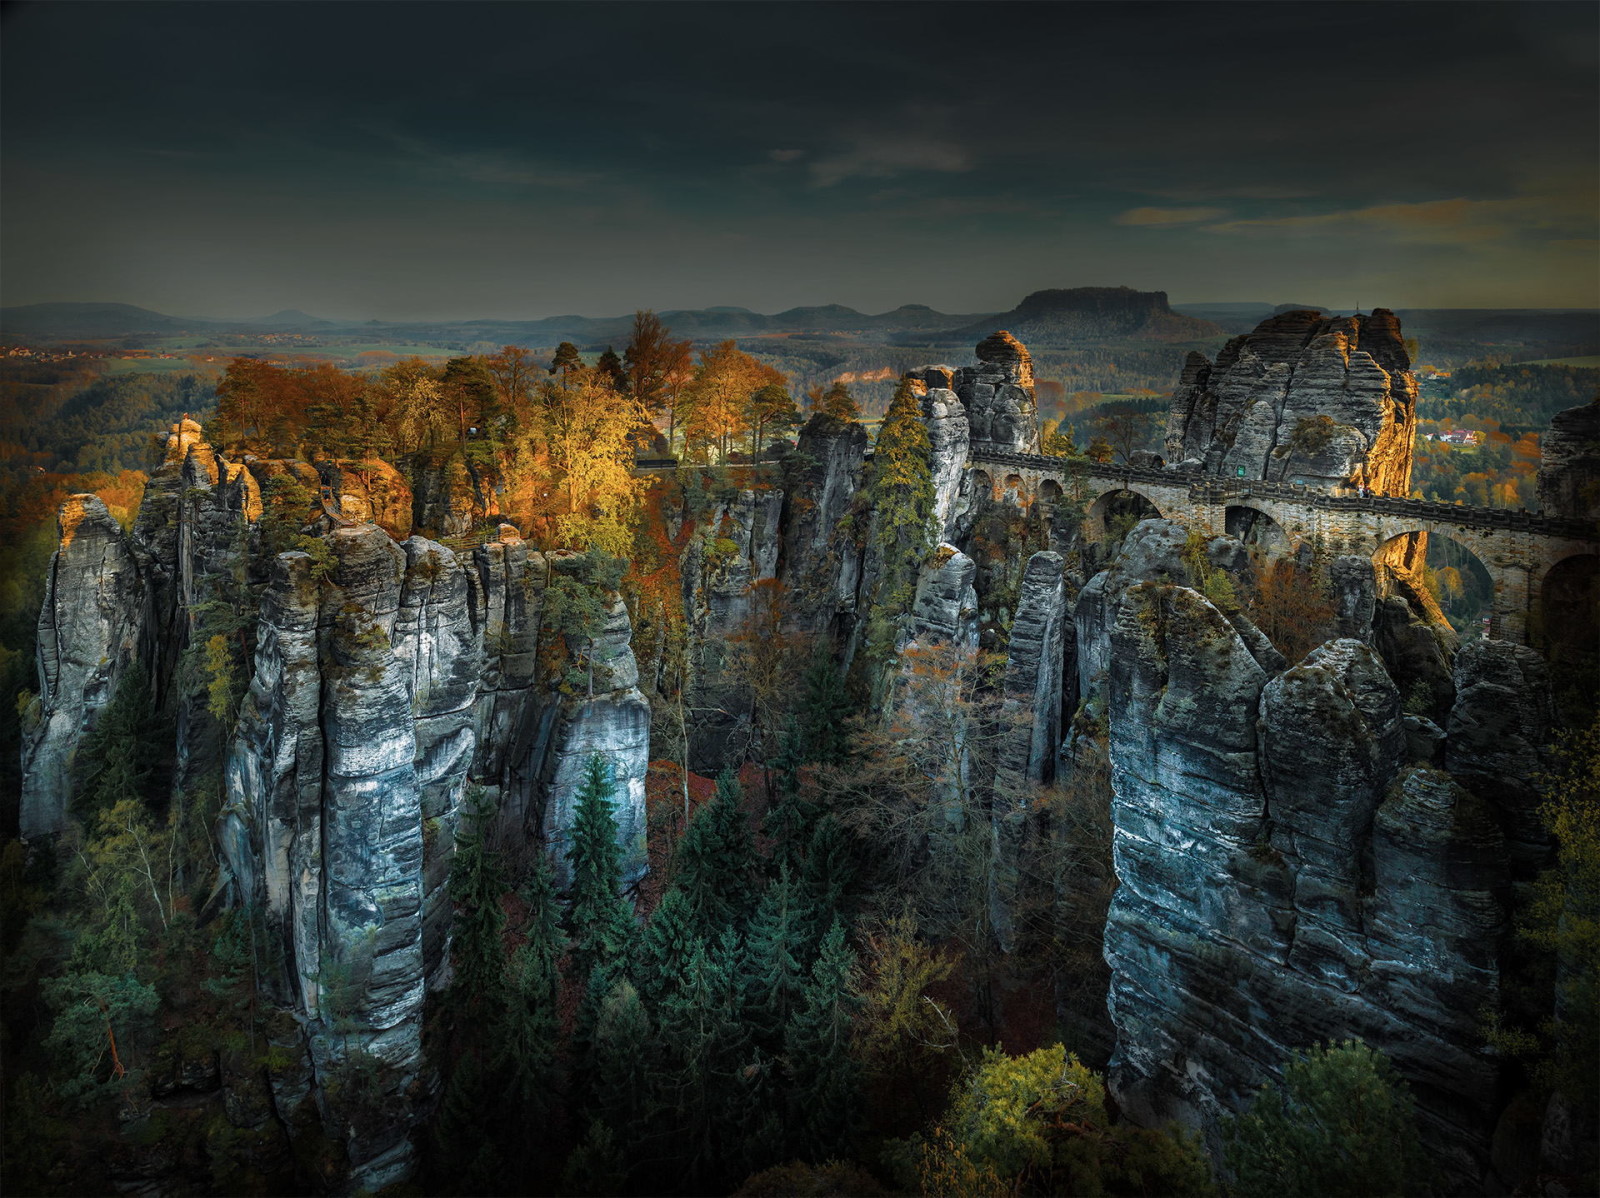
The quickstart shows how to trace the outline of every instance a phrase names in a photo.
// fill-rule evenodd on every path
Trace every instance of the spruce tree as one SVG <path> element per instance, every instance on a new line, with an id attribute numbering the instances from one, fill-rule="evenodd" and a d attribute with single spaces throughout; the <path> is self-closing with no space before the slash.
<path id="1" fill-rule="evenodd" d="M 809 920 L 801 906 L 798 888 L 791 881 L 786 867 L 782 869 L 778 878 L 768 885 L 750 925 L 746 950 L 749 1022 L 759 1042 L 775 1050 L 780 1045 L 785 1025 L 800 1003 L 804 984 L 805 931 Z"/>
<path id="2" fill-rule="evenodd" d="M 822 948 L 805 985 L 803 1005 L 791 1017 L 784 1031 L 784 1057 L 789 1084 L 789 1126 L 793 1137 L 791 1148 L 806 1160 L 817 1161 L 848 1155 L 848 1141 L 856 1125 L 859 1102 L 859 1067 L 851 1052 L 850 1031 L 857 1000 L 853 987 L 854 955 L 846 943 L 843 925 L 835 920 L 823 941 Z"/>
<path id="3" fill-rule="evenodd" d="M 755 858 L 749 826 L 741 805 L 742 790 L 736 774 L 730 769 L 720 773 L 713 798 L 692 820 L 677 850 L 675 884 L 681 887 L 688 902 L 698 932 L 710 938 L 743 921 L 750 909 Z"/>
<path id="4" fill-rule="evenodd" d="M 741 1022 L 738 937 L 729 929 L 712 949 L 698 941 L 685 967 L 682 986 L 662 1007 L 658 1040 L 663 1050 L 651 1088 L 656 1098 L 654 1128 L 660 1152 L 680 1176 L 688 1193 L 716 1193 L 728 1187 L 742 1157 L 748 1117 L 748 1040 Z"/>
<path id="5" fill-rule="evenodd" d="M 629 1158 L 635 1158 L 647 1134 L 646 1122 L 652 1106 L 650 1094 L 652 1037 L 649 1017 L 636 989 L 625 979 L 617 981 L 601 1005 L 593 1040 L 591 1074 L 592 1116 L 611 1130 Z"/>
<path id="6" fill-rule="evenodd" d="M 575 808 L 568 858 L 572 873 L 568 925 L 572 940 L 571 959 L 574 978 L 587 979 L 596 967 L 616 959 L 626 950 L 633 932 L 633 917 L 620 891 L 621 855 L 612 808 L 609 769 L 602 755 L 594 752 L 587 761 Z"/>
<path id="7" fill-rule="evenodd" d="M 793 877 L 800 870 L 806 843 L 817 814 L 816 806 L 802 797 L 800 769 L 803 759 L 802 737 L 792 719 L 781 740 L 779 754 L 771 764 L 776 777 L 777 796 L 762 817 L 760 829 L 771 845 L 767 863 L 769 875 L 775 876 L 786 867 Z"/>
<path id="8" fill-rule="evenodd" d="M 668 889 L 641 935 L 640 950 L 633 965 L 639 992 L 651 1005 L 658 1005 L 675 993 L 682 980 L 685 966 L 702 937 L 698 935 L 693 912 L 682 889 L 675 885 Z"/>
<path id="9" fill-rule="evenodd" d="M 809 916 L 804 942 L 809 956 L 822 939 L 835 915 L 845 909 L 850 884 L 855 880 L 857 868 L 851 842 L 845 830 L 833 816 L 825 813 L 818 818 L 812 826 L 798 881 L 801 909 Z"/>
<path id="10" fill-rule="evenodd" d="M 848 718 L 853 710 L 841 672 L 829 653 L 824 650 L 815 655 L 806 672 L 799 714 L 801 749 L 804 761 L 832 764 L 842 763 L 849 754 Z"/>
<path id="11" fill-rule="evenodd" d="M 523 1128 L 537 1132 L 558 1117 L 556 1062 L 560 1023 L 557 1007 L 559 992 L 559 961 L 562 945 L 554 886 L 548 862 L 542 853 L 536 856 L 534 873 L 524 891 L 530 911 L 524 942 L 511 955 L 508 990 L 498 1035 L 501 1069 L 507 1080 L 507 1096 Z"/>
<path id="12" fill-rule="evenodd" d="M 471 789 L 456 837 L 448 890 L 456 905 L 453 928 L 452 955 L 455 971 L 454 995 L 461 1004 L 499 1010 L 505 986 L 506 958 L 502 938 L 505 916 L 500 902 L 507 884 L 498 854 L 487 841 L 493 806 L 480 786 Z"/>

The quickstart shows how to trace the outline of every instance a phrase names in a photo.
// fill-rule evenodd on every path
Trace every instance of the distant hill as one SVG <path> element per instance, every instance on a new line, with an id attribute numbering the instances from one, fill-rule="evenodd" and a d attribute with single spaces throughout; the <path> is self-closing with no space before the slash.
<path id="1" fill-rule="evenodd" d="M 256 328 L 271 329 L 309 329 L 337 327 L 338 322 L 331 321 L 316 317 L 295 309 L 285 309 L 259 320 L 240 322 Z"/>
<path id="2" fill-rule="evenodd" d="M 225 322 L 205 321 L 170 316 L 135 306 L 120 303 L 58 302 L 0 308 L 0 335 L 16 338 L 89 338 L 152 334 L 170 334 L 190 330 L 224 327 Z"/>
<path id="3" fill-rule="evenodd" d="M 1124 287 L 1109 288 L 1090 287 L 1036 291 L 1023 299 L 1013 310 L 953 330 L 939 339 L 959 343 L 971 343 L 1003 328 L 1029 346 L 1054 347 L 1085 340 L 1123 340 L 1182 341 L 1215 338 L 1225 331 L 1212 321 L 1176 313 L 1168 304 L 1166 292 L 1143 292 Z"/>

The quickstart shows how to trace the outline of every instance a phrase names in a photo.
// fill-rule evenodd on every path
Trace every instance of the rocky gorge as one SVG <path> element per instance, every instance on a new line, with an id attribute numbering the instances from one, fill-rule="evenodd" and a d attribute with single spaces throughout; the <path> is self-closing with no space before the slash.
<path id="1" fill-rule="evenodd" d="M 1416 598 L 1401 561 L 1337 553 L 1307 541 L 1282 547 L 1330 596 L 1310 651 L 1286 655 L 1251 614 L 1266 562 L 1260 547 L 1155 515 L 1109 536 L 1082 507 L 978 480 L 973 453 L 1037 454 L 1041 445 L 1031 360 L 1021 341 L 1000 330 L 978 343 L 971 366 L 926 365 L 905 375 L 927 439 L 928 542 L 903 601 L 889 599 L 895 568 L 873 511 L 876 459 L 862 423 L 815 414 L 782 465 L 695 490 L 658 484 L 683 658 L 674 666 L 657 611 L 585 553 L 537 548 L 494 511 L 492 482 L 416 480 L 365 464 L 227 458 L 191 420 L 174 427 L 136 523 L 125 532 L 92 494 L 64 505 L 38 637 L 40 692 L 26 718 L 22 834 L 33 844 L 61 835 L 73 819 L 74 757 L 136 664 L 173 717 L 174 795 L 216 788 L 214 903 L 252 911 L 273 948 L 259 993 L 286 1017 L 264 1097 L 229 1104 L 237 1126 L 290 1125 L 307 1102 L 345 1154 L 344 1187 L 373 1189 L 414 1176 L 420 1126 L 438 1101 L 437 1066 L 423 1050 L 429 1004 L 451 985 L 450 861 L 466 804 L 487 803 L 501 836 L 548 855 L 562 885 L 584 766 L 597 753 L 611 776 L 623 881 L 635 892 L 648 870 L 646 776 L 671 727 L 682 767 L 706 775 L 773 747 L 761 717 L 751 635 L 804 637 L 885 710 L 918 721 L 917 654 L 996 655 L 979 704 L 938 712 L 957 748 L 939 760 L 941 794 L 972 796 L 960 813 L 988 845 L 985 918 L 1004 952 L 1017 945 L 1032 858 L 1055 831 L 1030 796 L 1073 775 L 1097 744 L 1110 763 L 1107 818 L 1117 885 L 1103 924 L 1110 1090 L 1124 1113 L 1151 1127 L 1172 1119 L 1208 1134 L 1310 1044 L 1358 1037 L 1387 1054 L 1417 1096 L 1423 1141 L 1451 1192 L 1496 1192 L 1571 1166 L 1575 1150 L 1510 1148 L 1519 1082 L 1483 1031 L 1507 990 L 1516 897 L 1552 859 L 1532 779 L 1548 768 L 1557 719 L 1541 654 L 1509 640 L 1461 640 Z M 1417 391 L 1397 320 L 1381 309 L 1363 318 L 1290 311 L 1229 342 L 1214 363 L 1192 355 L 1171 401 L 1166 454 L 1180 471 L 1407 494 Z M 1581 507 L 1582 421 L 1571 417 L 1547 493 Z M 239 648 L 233 671 L 196 672 L 191 663 L 219 638 Z M 377 1099 L 353 1105 L 341 1080 L 355 1064 L 373 1069 Z M 873 620 L 892 626 L 891 657 L 874 656 Z M 256 1081 L 224 1072 L 217 1087 L 243 1096 Z"/>

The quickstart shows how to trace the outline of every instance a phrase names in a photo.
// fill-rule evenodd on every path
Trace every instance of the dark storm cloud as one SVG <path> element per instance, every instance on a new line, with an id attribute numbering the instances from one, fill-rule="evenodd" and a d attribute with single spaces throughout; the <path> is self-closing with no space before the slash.
<path id="1" fill-rule="evenodd" d="M 1193 298 L 1286 298 L 1348 304 L 1347 287 L 1402 303 L 1592 303 L 1596 124 L 1596 12 L 1590 5 L 678 4 L 132 4 L 23 4 L 5 10 L 5 302 L 103 297 L 187 312 L 246 313 L 290 305 L 345 315 L 464 317 L 737 303 L 763 309 L 834 300 L 874 309 L 910 301 L 964 311 L 1005 306 L 1032 287 L 1125 283 Z"/>

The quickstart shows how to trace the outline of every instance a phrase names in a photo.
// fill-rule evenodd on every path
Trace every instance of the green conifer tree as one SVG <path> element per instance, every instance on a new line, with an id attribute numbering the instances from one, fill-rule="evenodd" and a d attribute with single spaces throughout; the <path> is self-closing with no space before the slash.
<path id="1" fill-rule="evenodd" d="M 673 994 L 681 982 L 686 964 L 702 937 L 698 935 L 693 911 L 682 889 L 675 885 L 667 890 L 643 932 L 634 968 L 640 994 L 652 1005 L 659 1005 Z"/>
<path id="2" fill-rule="evenodd" d="M 853 710 L 840 669 L 827 651 L 819 651 L 813 658 L 804 677 L 804 691 L 799 710 L 801 750 L 805 761 L 832 764 L 842 763 L 849 754 L 848 719 Z"/>
<path id="3" fill-rule="evenodd" d="M 508 886 L 500 856 L 487 841 L 494 810 L 482 787 L 474 787 L 468 796 L 457 833 L 449 883 L 449 893 L 456 905 L 451 952 L 455 969 L 454 994 L 460 1003 L 498 1012 L 501 1006 L 506 983 L 506 956 L 502 939 L 505 917 L 501 900 Z"/>
<path id="4" fill-rule="evenodd" d="M 742 787 L 732 769 L 721 772 L 713 799 L 693 818 L 676 854 L 676 885 L 682 888 L 693 915 L 696 930 L 710 938 L 743 921 L 750 911 L 756 860 L 749 828 L 742 806 Z"/>
<path id="5" fill-rule="evenodd" d="M 637 991 L 625 978 L 616 982 L 600 1008 L 594 1035 L 591 1071 L 592 1112 L 594 1119 L 606 1125 L 613 1132 L 616 1142 L 627 1147 L 629 1160 L 635 1160 L 648 1132 L 646 1122 L 653 1105 L 650 1093 L 653 1042 L 649 1017 Z"/>
<path id="6" fill-rule="evenodd" d="M 807 912 L 802 909 L 800 892 L 783 867 L 778 878 L 769 883 L 750 925 L 747 947 L 749 1023 L 758 1042 L 774 1050 L 779 1047 L 787 1021 L 800 1004 L 804 984 L 805 934 L 809 920 Z"/>
<path id="7" fill-rule="evenodd" d="M 74 757 L 73 766 L 77 788 L 72 805 L 74 815 L 86 826 L 92 826 L 97 815 L 128 799 L 144 802 L 155 764 L 157 739 L 152 734 L 153 704 L 148 675 L 141 662 L 133 661 L 119 679 L 112 699 L 102 710 Z"/>
<path id="8" fill-rule="evenodd" d="M 784 1065 L 789 1084 L 789 1120 L 792 1150 L 811 1162 L 845 1156 L 858 1118 L 860 1081 L 859 1068 L 851 1052 L 850 1031 L 857 1000 L 853 983 L 855 956 L 846 943 L 844 925 L 834 920 L 803 990 L 803 1003 L 790 1018 L 784 1032 Z"/>
<path id="9" fill-rule="evenodd" d="M 1412 1096 L 1385 1057 L 1358 1040 L 1318 1047 L 1291 1060 L 1285 1068 L 1283 1087 L 1264 1085 L 1246 1112 L 1223 1122 L 1224 1159 L 1235 1178 L 1229 1192 L 1245 1197 L 1302 1198 L 1327 1194 L 1400 1195 L 1422 1192 L 1424 1176 Z"/>
<path id="10" fill-rule="evenodd" d="M 536 1135 L 559 1115 L 556 1068 L 560 1023 L 557 1007 L 559 991 L 559 960 L 563 947 L 552 875 L 547 859 L 541 853 L 536 856 L 534 872 L 524 891 L 530 914 L 524 941 L 511 955 L 506 1001 L 498 1037 L 502 1071 L 507 1079 L 507 1098 L 524 1130 Z"/>
<path id="11" fill-rule="evenodd" d="M 571 959 L 574 978 L 588 978 L 595 967 L 616 960 L 625 952 L 633 933 L 633 918 L 620 890 L 621 853 L 612 809 L 610 771 L 604 758 L 596 752 L 588 758 L 575 806 L 570 846 L 567 853 L 572 873 L 568 927 L 572 938 Z"/>
<path id="12" fill-rule="evenodd" d="M 742 1160 L 748 1115 L 748 1039 L 741 1024 L 738 937 L 729 929 L 712 949 L 699 941 L 685 967 L 682 985 L 662 1007 L 658 1040 L 663 1049 L 652 1084 L 656 1153 L 682 1180 L 683 1189 L 691 1193 L 719 1192 L 729 1187 Z"/>

